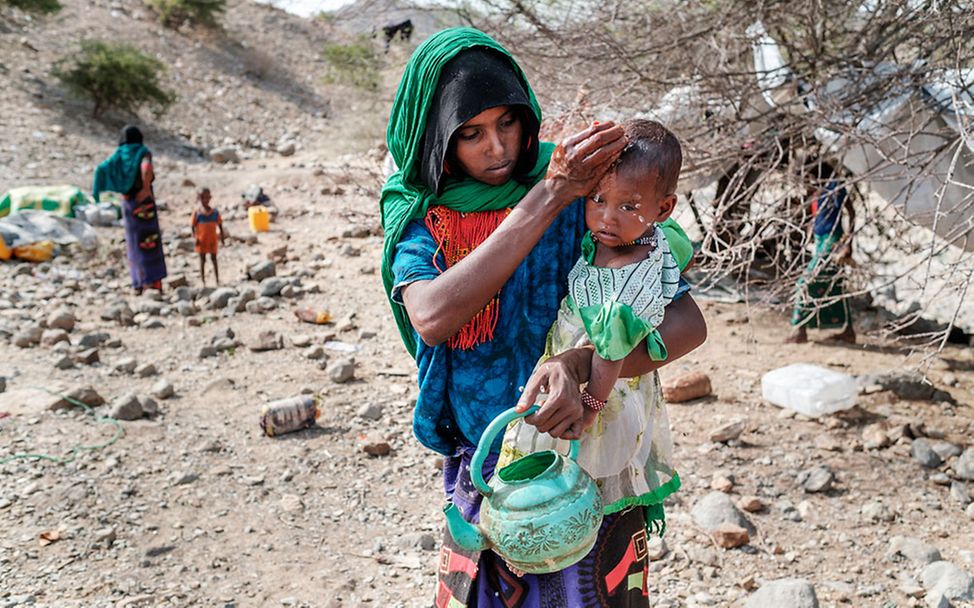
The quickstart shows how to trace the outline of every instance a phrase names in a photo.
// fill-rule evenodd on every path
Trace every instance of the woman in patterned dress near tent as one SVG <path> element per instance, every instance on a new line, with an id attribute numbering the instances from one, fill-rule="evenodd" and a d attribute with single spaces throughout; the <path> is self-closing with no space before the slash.
<path id="1" fill-rule="evenodd" d="M 144 145 L 141 131 L 136 126 L 127 126 L 122 131 L 119 144 L 112 156 L 101 163 L 95 171 L 93 190 L 94 197 L 97 203 L 102 192 L 110 191 L 123 194 L 122 210 L 129 268 L 133 287 L 137 294 L 141 294 L 146 287 L 162 291 L 162 280 L 167 274 L 157 210 L 152 185 L 154 174 L 151 151 Z"/>

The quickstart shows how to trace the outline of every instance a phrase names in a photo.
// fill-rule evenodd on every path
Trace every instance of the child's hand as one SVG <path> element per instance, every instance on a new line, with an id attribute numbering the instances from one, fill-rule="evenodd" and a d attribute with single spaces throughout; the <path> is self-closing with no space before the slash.
<path id="1" fill-rule="evenodd" d="M 623 128 L 610 121 L 597 123 L 578 133 L 563 140 L 556 148 L 552 155 L 546 178 L 557 182 L 565 197 L 569 200 L 588 195 L 593 189 L 622 151 L 626 144 Z"/>

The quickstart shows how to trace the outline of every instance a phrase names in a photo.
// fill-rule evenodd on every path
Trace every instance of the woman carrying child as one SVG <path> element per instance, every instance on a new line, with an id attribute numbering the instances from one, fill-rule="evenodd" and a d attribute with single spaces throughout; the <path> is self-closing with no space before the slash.
<path id="1" fill-rule="evenodd" d="M 551 164 L 553 145 L 537 141 L 541 112 L 525 77 L 511 56 L 491 38 L 475 30 L 457 27 L 434 35 L 417 49 L 407 65 L 390 116 L 387 140 L 399 170 L 386 181 L 380 204 L 385 237 L 382 275 L 402 337 L 419 368 L 419 394 L 414 414 L 414 432 L 422 444 L 444 455 L 444 491 L 469 521 L 477 521 L 480 503 L 469 477 L 469 460 L 486 424 L 520 399 L 525 404 L 537 402 L 542 391 L 547 395 L 540 411 L 526 420 L 540 431 L 562 438 L 581 437 L 586 420 L 579 389 L 589 378 L 593 350 L 573 347 L 538 364 L 549 328 L 556 318 L 585 230 L 584 200 L 625 145 L 622 129 L 610 123 L 595 125 L 565 140 Z M 553 574 L 517 576 L 491 551 L 474 554 L 460 550 L 446 534 L 436 597 L 436 606 L 521 606 L 532 608 L 587 606 L 649 606 L 644 588 L 629 589 L 628 573 L 646 572 L 646 551 L 633 547 L 633 539 L 645 531 L 645 510 L 633 507 L 606 517 L 593 553 L 574 566 Z M 687 294 L 671 303 L 658 329 L 672 362 L 702 343 L 707 332 L 698 308 Z M 659 367 L 646 348 L 634 349 L 617 372 L 622 377 L 636 377 Z M 626 582 L 609 589 L 606 576 L 624 571 Z M 483 474 L 489 478 L 498 454 L 494 451 Z"/>

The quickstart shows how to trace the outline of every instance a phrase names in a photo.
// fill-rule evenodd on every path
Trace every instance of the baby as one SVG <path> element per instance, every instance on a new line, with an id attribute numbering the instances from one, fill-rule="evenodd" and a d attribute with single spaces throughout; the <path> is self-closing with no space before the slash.
<path id="1" fill-rule="evenodd" d="M 619 380 L 623 359 L 645 341 L 649 356 L 654 360 L 666 360 L 667 350 L 657 329 L 663 320 L 665 307 L 688 290 L 680 275 L 693 254 L 684 232 L 670 218 L 676 203 L 676 188 L 682 163 L 682 150 L 676 136 L 657 122 L 635 119 L 624 124 L 628 144 L 606 176 L 587 199 L 585 217 L 588 230 L 582 240 L 581 257 L 568 275 L 569 288 L 549 333 L 544 359 L 572 348 L 590 345 L 594 347 L 590 378 L 582 393 L 587 429 L 582 435 L 578 462 L 598 483 L 607 514 L 636 506 L 646 507 L 647 521 L 660 532 L 663 527 L 662 501 L 681 485 L 672 463 L 672 442 L 657 373 Z M 565 442 L 537 432 L 536 428 L 522 421 L 510 425 L 503 442 L 497 469 L 525 454 L 544 449 L 565 449 Z"/>

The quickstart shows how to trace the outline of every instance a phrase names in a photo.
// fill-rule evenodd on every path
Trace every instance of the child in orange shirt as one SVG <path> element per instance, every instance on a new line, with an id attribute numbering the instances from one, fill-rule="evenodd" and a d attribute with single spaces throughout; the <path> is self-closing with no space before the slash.
<path id="1" fill-rule="evenodd" d="M 200 255 L 200 269 L 201 279 L 205 286 L 205 258 L 208 253 L 213 265 L 216 282 L 219 286 L 219 272 L 216 254 L 218 249 L 218 232 L 221 245 L 225 245 L 226 235 L 222 225 L 222 219 L 218 210 L 210 206 L 211 194 L 209 188 L 200 188 L 197 193 L 197 202 L 201 206 L 192 213 L 192 228 L 195 239 L 195 251 Z"/>

